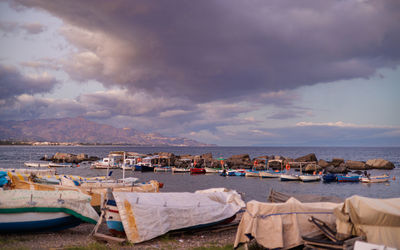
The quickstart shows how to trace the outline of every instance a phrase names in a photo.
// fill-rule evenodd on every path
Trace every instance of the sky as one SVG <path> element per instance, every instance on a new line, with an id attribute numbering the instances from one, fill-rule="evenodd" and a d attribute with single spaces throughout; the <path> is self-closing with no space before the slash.
<path id="1" fill-rule="evenodd" d="M 0 0 L 0 120 L 26 120 L 71 117 L 80 117 L 121 128 L 129 127 L 146 132 L 157 132 L 167 136 L 180 136 L 222 146 L 400 146 L 400 2 L 396 0 L 298 0 L 255 0 L 187 1 L 181 0 L 159 1 L 150 0 L 84 1 Z"/>

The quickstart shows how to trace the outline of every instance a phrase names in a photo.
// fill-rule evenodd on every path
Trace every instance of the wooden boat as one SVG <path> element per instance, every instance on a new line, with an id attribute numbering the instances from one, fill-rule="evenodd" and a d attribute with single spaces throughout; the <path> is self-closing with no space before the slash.
<path id="1" fill-rule="evenodd" d="M 205 168 L 201 168 L 195 167 L 194 168 L 190 168 L 190 174 L 205 174 L 206 172 Z"/>
<path id="2" fill-rule="evenodd" d="M 298 181 L 300 180 L 299 175 L 289 174 L 281 174 L 280 177 L 280 181 Z"/>
<path id="3" fill-rule="evenodd" d="M 385 174 L 383 175 L 375 176 L 371 176 L 363 177 L 361 178 L 361 182 L 366 183 L 377 183 L 388 182 L 389 180 L 389 176 Z"/>
<path id="4" fill-rule="evenodd" d="M 312 175 L 302 174 L 304 175 L 299 175 L 299 179 L 304 182 L 309 182 L 320 181 L 321 179 L 320 175 Z"/>
<path id="5" fill-rule="evenodd" d="M 0 191 L 0 196 L 2 201 L 0 204 L 0 232 L 25 232 L 29 231 L 34 232 L 46 230 L 47 231 L 53 231 L 60 230 L 76 226 L 83 222 L 96 223 L 99 217 L 95 210 L 90 205 L 90 196 L 77 191 L 47 191 L 25 190 L 7 190 L 5 191 Z"/>
<path id="6" fill-rule="evenodd" d="M 232 190 L 211 189 L 199 191 L 192 193 L 185 192 L 179 193 L 167 192 L 169 193 L 145 193 L 123 192 L 113 192 L 112 195 L 108 195 L 105 218 L 110 231 L 117 234 L 123 234 L 126 232 L 127 239 L 132 243 L 137 243 L 151 239 L 173 230 L 199 228 L 214 225 L 223 221 L 231 220 L 236 214 L 245 204 L 238 193 Z M 145 215 L 151 214 L 151 216 Z"/>
<path id="7" fill-rule="evenodd" d="M 361 176 L 359 175 L 337 175 L 337 178 L 338 182 L 359 182 L 361 178 Z"/>
<path id="8" fill-rule="evenodd" d="M 322 176 L 323 182 L 329 183 L 327 182 L 336 182 L 337 180 L 337 176 L 336 174 L 328 173 L 329 174 L 325 174 Z"/>

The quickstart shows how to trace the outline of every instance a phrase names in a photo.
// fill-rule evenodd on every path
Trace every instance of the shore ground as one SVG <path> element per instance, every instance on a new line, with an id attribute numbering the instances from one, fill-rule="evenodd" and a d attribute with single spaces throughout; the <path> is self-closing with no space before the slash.
<path id="1" fill-rule="evenodd" d="M 226 229 L 221 231 L 209 230 L 204 230 L 195 232 L 191 232 L 167 234 L 145 242 L 137 244 L 108 242 L 96 240 L 93 236 L 89 236 L 95 225 L 85 223 L 73 228 L 57 232 L 36 233 L 16 234 L 0 234 L 0 249 L 233 249 L 234 242 L 237 228 Z M 99 228 L 98 232 L 110 235 L 104 222 Z"/>

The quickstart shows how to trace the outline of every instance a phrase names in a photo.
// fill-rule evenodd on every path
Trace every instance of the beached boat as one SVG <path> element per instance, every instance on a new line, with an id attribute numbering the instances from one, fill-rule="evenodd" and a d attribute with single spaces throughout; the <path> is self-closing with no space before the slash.
<path id="1" fill-rule="evenodd" d="M 2 202 L 0 204 L 0 232 L 21 232 L 53 231 L 60 230 L 76 226 L 83 222 L 96 223 L 99 217 L 96 212 L 90 204 L 90 196 L 84 194 L 76 191 L 47 191 L 25 190 L 8 190 L 4 191 L 0 191 L 0 197 Z"/>
<path id="2" fill-rule="evenodd" d="M 337 175 L 337 181 L 340 182 L 359 182 L 361 178 L 361 176 L 359 175 Z"/>
<path id="3" fill-rule="evenodd" d="M 190 174 L 205 174 L 206 172 L 205 168 L 193 167 L 194 168 L 190 168 Z"/>
<path id="4" fill-rule="evenodd" d="M 243 215 L 240 223 L 238 227 L 234 244 L 234 248 L 237 248 L 240 243 L 246 243 L 253 239 L 261 246 L 268 249 L 289 249 L 304 244 L 301 235 L 319 233 L 320 229 L 308 221 L 311 215 L 321 220 L 325 221 L 328 226 L 335 226 L 336 218 L 333 213 L 334 209 L 341 204 L 326 202 L 322 202 L 302 203 L 294 198 L 290 198 L 284 203 L 265 203 L 252 200 L 246 204 L 246 211 Z"/>
<path id="5" fill-rule="evenodd" d="M 389 176 L 385 174 L 383 175 L 375 176 L 371 176 L 363 177 L 361 178 L 361 182 L 366 183 L 377 183 L 388 182 L 389 180 Z"/>
<path id="6" fill-rule="evenodd" d="M 111 153 L 108 155 L 109 156 L 104 158 L 100 161 L 94 162 L 91 166 L 91 168 L 100 169 L 104 169 L 119 168 L 121 167 L 124 160 L 124 154 L 122 153 Z"/>
<path id="7" fill-rule="evenodd" d="M 233 217 L 245 205 L 240 196 L 236 191 L 221 188 L 198 191 L 194 193 L 183 192 L 179 193 L 170 192 L 166 193 L 149 193 L 115 192 L 112 193 L 113 198 L 107 202 L 106 217 L 107 224 L 112 232 L 123 233 L 125 232 L 128 239 L 131 243 L 137 243 L 152 239 L 173 230 L 181 229 L 196 228 L 214 225 Z"/>

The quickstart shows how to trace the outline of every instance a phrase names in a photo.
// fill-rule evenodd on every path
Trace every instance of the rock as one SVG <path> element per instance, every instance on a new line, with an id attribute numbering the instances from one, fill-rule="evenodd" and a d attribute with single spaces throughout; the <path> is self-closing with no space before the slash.
<path id="1" fill-rule="evenodd" d="M 323 168 L 325 168 L 332 165 L 331 163 L 326 161 L 322 159 L 321 158 L 318 162 L 318 165 Z"/>
<path id="2" fill-rule="evenodd" d="M 63 153 L 57 152 L 52 158 L 53 161 L 56 162 L 76 163 L 78 163 L 78 160 L 76 155 L 67 153 Z"/>
<path id="3" fill-rule="evenodd" d="M 341 164 L 345 162 L 344 159 L 338 158 L 333 158 L 331 162 L 331 164 L 335 167 L 339 167 L 340 165 Z"/>
<path id="4" fill-rule="evenodd" d="M 347 169 L 354 170 L 366 170 L 370 168 L 365 164 L 367 163 L 360 161 L 356 161 L 348 160 L 347 162 L 346 160 L 345 166 Z"/>
<path id="5" fill-rule="evenodd" d="M 367 161 L 366 164 L 369 168 L 378 169 L 386 169 L 390 170 L 396 167 L 394 165 L 392 162 L 382 159 L 371 159 Z"/>
<path id="6" fill-rule="evenodd" d="M 348 172 L 347 169 L 344 164 L 337 167 L 331 166 L 326 167 L 326 169 L 324 169 L 328 172 L 333 173 L 346 173 Z"/>
<path id="7" fill-rule="evenodd" d="M 77 156 L 78 161 L 82 162 L 83 161 L 87 160 L 88 159 L 88 155 L 83 153 L 79 154 Z"/>
<path id="8" fill-rule="evenodd" d="M 212 160 L 213 158 L 212 153 L 204 153 L 206 154 L 202 154 L 201 157 L 201 158 L 209 160 Z"/>
<path id="9" fill-rule="evenodd" d="M 294 160 L 297 162 L 316 162 L 318 161 L 316 155 L 314 153 L 310 153 L 310 154 L 300 157 Z"/>
<path id="10" fill-rule="evenodd" d="M 249 155 L 247 154 L 242 154 L 238 155 L 234 155 L 228 158 L 226 161 L 229 167 L 236 168 L 251 168 L 253 165 L 253 163 L 252 163 Z"/>
<path id="11" fill-rule="evenodd" d="M 318 172 L 322 170 L 322 169 L 323 168 L 318 165 L 312 164 L 308 164 L 304 167 L 306 168 L 303 168 L 304 172 L 311 173 L 315 171 Z"/>

